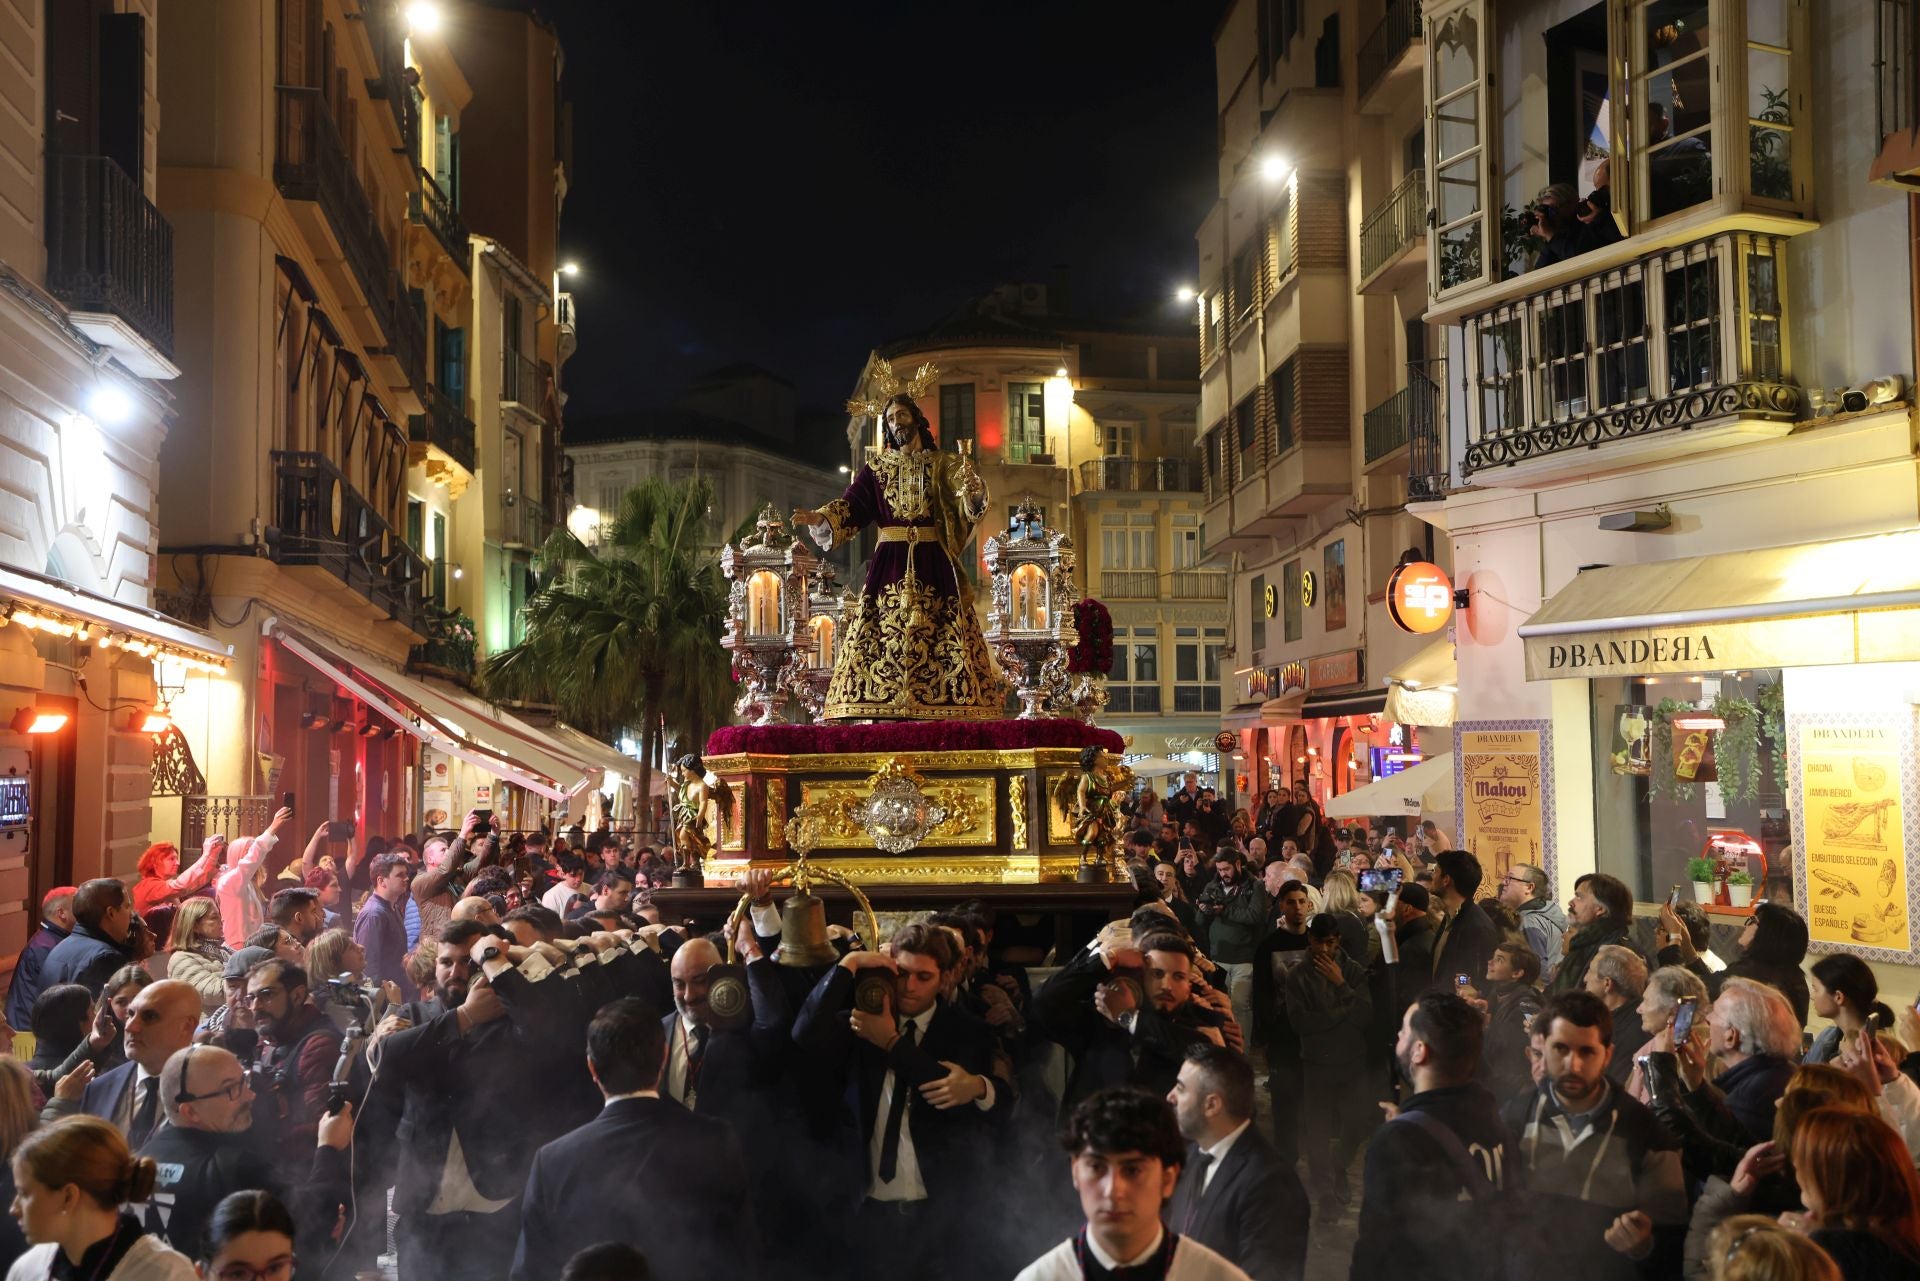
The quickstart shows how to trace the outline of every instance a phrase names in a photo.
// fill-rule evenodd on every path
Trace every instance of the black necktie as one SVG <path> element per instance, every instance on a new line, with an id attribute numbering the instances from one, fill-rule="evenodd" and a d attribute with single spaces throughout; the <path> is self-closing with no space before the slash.
<path id="1" fill-rule="evenodd" d="M 1196 1154 L 1192 1162 L 1193 1181 L 1191 1195 L 1188 1202 L 1187 1210 L 1179 1229 L 1183 1233 L 1187 1232 L 1197 1214 L 1198 1208 L 1207 1186 L 1206 1176 L 1215 1158 L 1202 1150 Z"/>
<path id="2" fill-rule="evenodd" d="M 696 1024 L 691 1031 L 687 1054 L 685 1093 L 691 1097 L 696 1090 L 711 1030 L 706 1026 Z"/>
<path id="3" fill-rule="evenodd" d="M 157 1118 L 159 1078 L 153 1075 L 139 1084 L 139 1096 L 128 1137 L 129 1147 L 136 1152 L 144 1145 L 154 1130 Z"/>
<path id="4" fill-rule="evenodd" d="M 901 1133 L 910 1085 L 895 1072 L 892 1096 L 884 1127 L 878 1176 L 882 1183 L 892 1182 L 896 1175 Z M 908 1046 L 917 1045 L 917 1025 L 909 1021 L 903 1028 L 901 1034 Z"/>

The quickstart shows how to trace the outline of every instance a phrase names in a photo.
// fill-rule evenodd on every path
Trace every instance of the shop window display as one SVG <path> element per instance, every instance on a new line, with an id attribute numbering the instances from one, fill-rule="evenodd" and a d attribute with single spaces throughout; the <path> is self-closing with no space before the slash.
<path id="1" fill-rule="evenodd" d="M 1791 817 L 1787 808 L 1783 684 L 1778 669 L 1705 676 L 1600 679 L 1591 682 L 1595 769 L 1594 802 L 1598 869 L 1622 879 L 1641 901 L 1664 901 L 1674 892 L 1732 908 L 1763 897 L 1792 898 Z"/>

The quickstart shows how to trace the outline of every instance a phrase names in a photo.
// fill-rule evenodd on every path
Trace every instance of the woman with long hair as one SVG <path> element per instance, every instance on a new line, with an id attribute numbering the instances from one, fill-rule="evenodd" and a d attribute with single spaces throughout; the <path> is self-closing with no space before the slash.
<path id="1" fill-rule="evenodd" d="M 1320 914 L 1331 915 L 1336 922 L 1343 950 L 1354 960 L 1363 966 L 1369 965 L 1369 940 L 1375 936 L 1363 919 L 1359 893 L 1354 875 L 1346 871 L 1336 870 L 1327 874 L 1322 886 L 1322 904 Z"/>
<path id="2" fill-rule="evenodd" d="M 196 1265 L 198 1276 L 204 1281 L 283 1281 L 295 1275 L 295 1223 L 289 1210 L 268 1191 L 252 1190 L 232 1193 L 220 1201 L 207 1221 Z"/>
<path id="3" fill-rule="evenodd" d="M 1161 896 L 1172 910 L 1189 936 L 1193 935 L 1197 922 L 1197 912 L 1183 885 L 1175 867 L 1171 863 L 1160 862 L 1153 866 L 1153 874 L 1161 890 Z"/>
<path id="4" fill-rule="evenodd" d="M 1763 1215 L 1738 1215 L 1723 1221 L 1715 1231 L 1709 1245 L 1712 1281 L 1842 1281 L 1842 1274 L 1832 1258 L 1819 1245 Z"/>
<path id="5" fill-rule="evenodd" d="M 149 1199 L 154 1190 L 156 1167 L 151 1159 L 134 1157 L 120 1131 L 104 1119 L 79 1114 L 30 1133 L 10 1157 L 15 1188 L 11 1211 L 32 1246 L 11 1265 L 6 1281 L 44 1281 L 49 1278 L 84 1278 L 88 1281 L 196 1281 L 191 1261 L 145 1233 L 139 1220 L 122 1208 Z"/>
<path id="6" fill-rule="evenodd" d="M 1732 1217 L 1749 1214 L 1775 1216 L 1800 1209 L 1802 1201 L 1795 1174 L 1788 1161 L 1796 1133 L 1805 1117 L 1821 1109 L 1850 1111 L 1869 1117 L 1876 1115 L 1876 1102 L 1869 1088 L 1847 1073 L 1828 1065 L 1804 1065 L 1795 1071 L 1777 1105 L 1771 1139 L 1749 1148 L 1729 1177 L 1710 1176 L 1693 1208 L 1685 1249 L 1685 1274 L 1690 1280 L 1709 1276 L 1715 1252 L 1711 1245 L 1717 1227 Z"/>
<path id="7" fill-rule="evenodd" d="M 0 1170 L 0 1193 L 10 1205 L 15 1193 L 12 1174 L 11 1157 L 35 1126 L 38 1118 L 37 1091 L 33 1076 L 23 1064 L 10 1057 L 0 1057 L 0 1159 L 4 1159 L 4 1168 Z M 18 1223 L 9 1216 L 0 1226 L 0 1267 L 9 1268 L 27 1248 L 27 1241 Z"/>
<path id="8" fill-rule="evenodd" d="M 173 843 L 164 841 L 151 844 L 138 861 L 140 877 L 132 889 L 135 911 L 143 915 L 152 908 L 175 901 L 204 887 L 209 883 L 216 868 L 213 856 L 214 846 L 211 842 L 204 846 L 200 858 L 183 872 L 180 868 L 180 852 Z"/>
<path id="9" fill-rule="evenodd" d="M 1920 1179 L 1911 1154 L 1896 1132 L 1878 1117 L 1843 1108 L 1819 1108 L 1802 1117 L 1792 1136 L 1791 1160 L 1805 1210 L 1793 1221 L 1834 1258 L 1845 1281 L 1881 1281 L 1886 1278 L 1920 1276 Z"/>
<path id="10" fill-rule="evenodd" d="M 1811 1064 L 1827 1063 L 1836 1058 L 1845 1041 L 1857 1038 L 1873 1014 L 1880 1017 L 1879 1027 L 1888 1028 L 1893 1025 L 1893 1014 L 1887 1006 L 1879 1002 L 1877 980 L 1869 966 L 1857 957 L 1846 953 L 1836 953 L 1822 957 L 1812 965 L 1809 990 L 1813 1014 L 1832 1021 L 1832 1025 L 1815 1038 L 1802 1061 Z"/>
<path id="11" fill-rule="evenodd" d="M 226 999 L 224 968 L 233 951 L 225 945 L 223 923 L 218 902 L 209 898 L 193 898 L 182 903 L 176 912 L 169 941 L 167 978 L 187 982 L 200 994 L 204 1013 L 211 1013 L 222 1006 Z"/>
<path id="12" fill-rule="evenodd" d="M 356 1009 L 352 1004 L 338 1000 L 329 982 L 335 979 L 346 979 L 356 984 L 360 982 L 366 961 L 365 951 L 345 929 L 325 930 L 308 945 L 309 992 L 312 999 L 344 1030 L 356 1020 Z"/>

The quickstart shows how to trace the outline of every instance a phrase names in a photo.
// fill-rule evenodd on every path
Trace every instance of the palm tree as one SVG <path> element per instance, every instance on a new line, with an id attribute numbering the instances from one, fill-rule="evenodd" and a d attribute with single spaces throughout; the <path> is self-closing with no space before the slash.
<path id="1" fill-rule="evenodd" d="M 524 640 L 488 659 L 481 679 L 490 697 L 551 703 L 564 719 L 605 737 L 638 731 L 643 750 L 638 802 L 642 822 L 650 813 L 652 765 L 665 741 L 699 745 L 729 713 L 734 693 L 729 661 L 719 642 L 727 605 L 727 585 L 704 543 L 713 486 L 703 478 L 677 485 L 653 477 L 628 492 L 598 547 L 587 547 L 563 525 L 557 528 L 536 558 L 547 583 L 526 602 Z"/>

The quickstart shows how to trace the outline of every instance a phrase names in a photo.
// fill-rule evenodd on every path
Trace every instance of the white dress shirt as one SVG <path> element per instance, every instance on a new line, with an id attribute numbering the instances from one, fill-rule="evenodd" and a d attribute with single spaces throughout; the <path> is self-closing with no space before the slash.
<path id="1" fill-rule="evenodd" d="M 1251 1123 L 1251 1117 L 1218 1141 L 1211 1147 L 1201 1148 L 1201 1152 L 1212 1158 L 1203 1175 L 1199 1195 L 1204 1195 L 1223 1160 L 1237 1140 L 1246 1132 Z"/>
<path id="2" fill-rule="evenodd" d="M 124 1091 L 115 1108 L 113 1122 L 123 1135 L 130 1134 L 139 1099 L 146 1088 L 146 1082 L 153 1081 L 155 1090 L 159 1088 L 157 1075 L 136 1064 L 134 1078 L 130 1088 Z M 157 1101 L 155 1119 L 155 1131 L 166 1121 L 164 1109 Z"/>
<path id="3" fill-rule="evenodd" d="M 888 1202 L 925 1200 L 929 1195 L 921 1173 L 911 1134 L 911 1097 L 902 1116 L 895 1175 L 891 1181 L 882 1182 L 879 1175 L 886 1124 L 896 1086 L 896 1073 L 889 1067 L 882 1081 L 874 1130 L 869 1146 L 869 1167 L 873 1173 L 868 1194 L 871 1199 Z M 917 1044 L 924 1045 L 928 1028 L 938 1007 L 937 1002 L 925 1011 L 902 1019 L 898 1025 L 901 1036 L 912 1026 Z M 973 1105 L 983 1111 L 990 1110 L 995 1100 L 995 1086 L 990 1076 L 984 1080 L 985 1094 Z"/>

